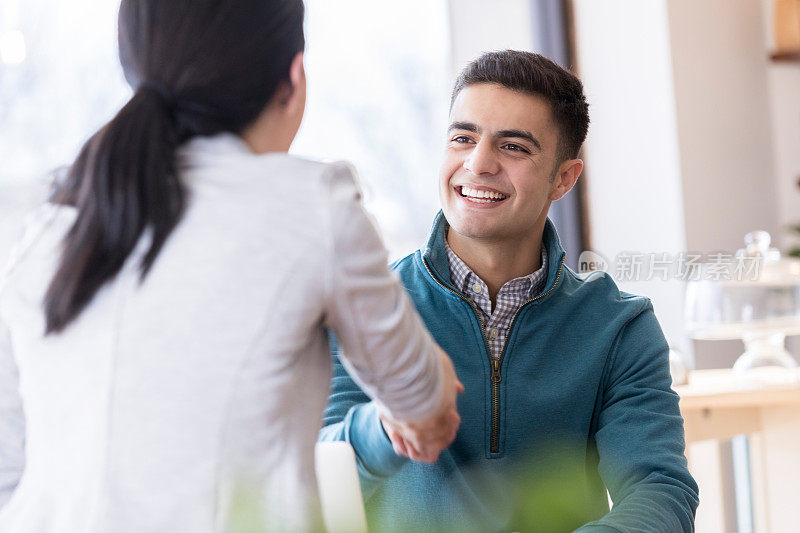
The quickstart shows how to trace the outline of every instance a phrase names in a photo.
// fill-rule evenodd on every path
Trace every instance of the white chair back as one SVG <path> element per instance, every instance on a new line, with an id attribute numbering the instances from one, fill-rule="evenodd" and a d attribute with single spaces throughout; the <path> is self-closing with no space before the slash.
<path id="1" fill-rule="evenodd" d="M 344 442 L 318 442 L 315 449 L 316 471 L 318 488 L 324 523 L 328 533 L 368 533 L 366 518 L 354 452 L 351 446 Z"/>

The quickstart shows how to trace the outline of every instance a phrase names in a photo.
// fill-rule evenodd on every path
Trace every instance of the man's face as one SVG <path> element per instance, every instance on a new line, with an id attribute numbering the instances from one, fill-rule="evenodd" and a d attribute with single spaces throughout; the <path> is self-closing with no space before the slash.
<path id="1" fill-rule="evenodd" d="M 533 230 L 544 223 L 551 200 L 554 185 L 551 181 L 556 160 L 558 130 L 552 122 L 549 103 L 541 97 L 520 93 L 495 84 L 476 84 L 465 87 L 457 96 L 452 107 L 444 160 L 440 173 L 440 199 L 445 216 L 452 229 L 464 237 L 488 242 L 505 241 L 528 238 Z"/>

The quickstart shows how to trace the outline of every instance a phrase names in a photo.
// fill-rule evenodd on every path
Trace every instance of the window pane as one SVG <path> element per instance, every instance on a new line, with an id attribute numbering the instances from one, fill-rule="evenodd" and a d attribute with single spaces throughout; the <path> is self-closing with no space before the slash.
<path id="1" fill-rule="evenodd" d="M 449 58 L 446 4 L 444 0 L 409 0 L 400 4 L 361 0 L 307 0 L 307 45 L 306 63 L 309 91 L 306 117 L 292 153 L 317 157 L 351 160 L 359 169 L 368 207 L 376 216 L 395 258 L 421 245 L 439 204 L 436 181 L 446 121 L 449 84 Z M 4 0 L 0 5 L 0 161 L 0 262 L 4 261 L 7 244 L 18 232 L 18 217 L 37 199 L 50 171 L 73 160 L 82 143 L 117 111 L 130 95 L 117 59 L 116 18 L 118 3 L 105 0 L 38 1 Z M 18 62 L 21 38 L 24 58 Z"/>
<path id="2" fill-rule="evenodd" d="M 0 265 L 4 264 L 10 244 L 18 237 L 24 215 L 44 197 L 49 174 L 54 168 L 71 163 L 83 142 L 115 113 L 129 96 L 130 90 L 125 83 L 117 57 L 116 30 L 117 2 L 105 0 L 70 0 L 66 2 L 54 0 L 1 0 L 0 5 L 0 162 Z"/>
<path id="3" fill-rule="evenodd" d="M 393 257 L 401 257 L 422 245 L 438 206 L 437 176 L 445 134 L 450 83 L 447 8 L 445 0 L 407 0 L 403 2 L 377 2 L 373 0 L 307 0 L 307 40 L 306 65 L 308 80 L 307 113 L 292 152 L 309 156 L 351 160 L 356 165 L 364 188 L 367 207 L 377 218 Z"/>
<path id="4" fill-rule="evenodd" d="M 3 0 L 0 4 L 0 59 L 4 58 L 2 47 L 8 35 L 20 35 L 25 49 L 24 59 L 21 63 L 0 61 L 0 161 L 0 183 L 27 181 L 39 177 L 60 165 L 70 163 L 87 137 L 108 120 L 129 96 L 130 91 L 124 81 L 117 57 L 116 31 L 117 3 L 106 0 L 72 0 L 65 2 L 50 0 L 32 2 L 27 0 Z"/>

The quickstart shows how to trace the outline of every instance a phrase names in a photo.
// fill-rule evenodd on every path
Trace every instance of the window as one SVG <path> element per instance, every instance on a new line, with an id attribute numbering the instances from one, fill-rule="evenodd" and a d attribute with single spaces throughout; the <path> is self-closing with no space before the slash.
<path id="1" fill-rule="evenodd" d="M 116 34 L 117 4 L 106 0 L 83 0 L 57 1 L 1 0 L 0 5 L 0 159 L 3 163 L 0 167 L 0 265 L 4 264 L 11 244 L 18 238 L 24 214 L 31 210 L 44 196 L 49 173 L 59 166 L 70 163 L 85 140 L 114 114 L 129 96 L 130 90 L 124 81 L 117 57 Z"/>
<path id="2" fill-rule="evenodd" d="M 307 67 L 309 94 L 306 117 L 292 153 L 318 158 L 348 159 L 358 167 L 368 209 L 375 214 L 394 258 L 404 255 L 422 244 L 438 205 L 437 175 L 445 128 L 449 85 L 449 60 L 446 0 L 409 0 L 400 4 L 362 0 L 307 0 Z M 40 199 L 50 171 L 73 160 L 83 142 L 118 110 L 131 95 L 118 63 L 116 37 L 118 2 L 103 0 L 40 1 L 4 0 L 0 6 L 0 161 L 0 261 L 4 261 L 8 245 L 18 233 L 20 216 Z"/>
<path id="3" fill-rule="evenodd" d="M 303 155 L 351 160 L 359 171 L 367 207 L 376 217 L 393 258 L 402 257 L 422 245 L 438 208 L 438 170 L 445 139 L 450 83 L 447 8 L 445 0 L 408 0 L 402 3 L 367 0 L 307 0 L 307 39 L 306 68 L 308 76 L 307 113 L 292 152 Z"/>
<path id="4" fill-rule="evenodd" d="M 106 0 L 72 0 L 68 2 L 48 1 L 4 0 L 0 5 L 0 125 L 0 183 L 6 185 L 33 180 L 46 174 L 54 168 L 72 161 L 81 145 L 91 134 L 111 117 L 130 95 L 130 90 L 124 81 L 117 57 L 116 34 L 117 4 Z"/>

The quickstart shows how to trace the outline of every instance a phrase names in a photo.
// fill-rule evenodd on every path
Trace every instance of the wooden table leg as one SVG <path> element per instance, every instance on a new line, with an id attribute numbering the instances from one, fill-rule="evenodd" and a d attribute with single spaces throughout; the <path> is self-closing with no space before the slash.
<path id="1" fill-rule="evenodd" d="M 800 521 L 800 442 L 800 410 L 795 406 L 762 407 L 762 429 L 760 433 L 751 436 L 751 472 L 755 527 L 758 533 L 797 533 Z"/>
<path id="2" fill-rule="evenodd" d="M 721 442 L 717 440 L 706 440 L 692 443 L 687 448 L 687 457 L 690 471 L 697 482 L 700 489 L 700 504 L 697 510 L 695 528 L 698 533 L 727 533 L 733 530 L 726 524 L 725 501 L 725 486 L 721 450 Z"/>

